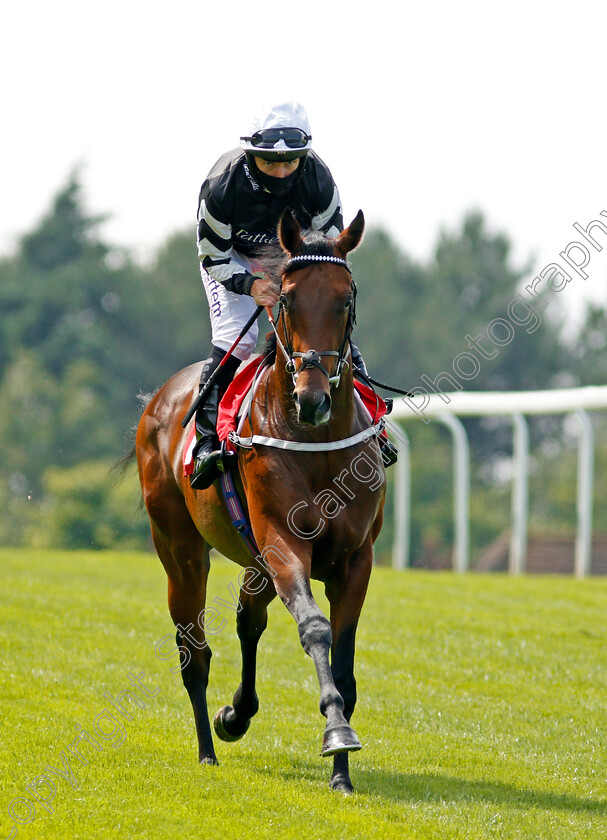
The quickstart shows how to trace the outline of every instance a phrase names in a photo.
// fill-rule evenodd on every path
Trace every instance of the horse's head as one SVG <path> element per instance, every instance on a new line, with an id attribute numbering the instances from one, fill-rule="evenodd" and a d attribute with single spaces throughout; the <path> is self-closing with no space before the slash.
<path id="1" fill-rule="evenodd" d="M 335 240 L 315 231 L 302 238 L 300 226 L 290 211 L 286 210 L 281 217 L 278 228 L 280 242 L 288 257 L 282 280 L 280 303 L 280 319 L 282 323 L 284 345 L 288 359 L 287 370 L 293 375 L 294 387 L 293 394 L 299 422 L 316 426 L 328 421 L 331 413 L 331 386 L 339 385 L 341 375 L 348 368 L 350 354 L 349 339 L 354 320 L 354 309 L 356 289 L 345 257 L 361 242 L 364 228 L 364 218 L 361 210 L 350 225 Z"/>

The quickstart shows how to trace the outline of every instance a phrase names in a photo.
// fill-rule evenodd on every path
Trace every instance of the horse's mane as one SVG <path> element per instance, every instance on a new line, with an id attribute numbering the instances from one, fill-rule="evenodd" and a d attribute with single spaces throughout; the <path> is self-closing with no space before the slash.
<path id="1" fill-rule="evenodd" d="M 272 331 L 266 334 L 264 345 L 261 347 L 261 355 L 266 358 L 268 364 L 273 364 L 274 360 L 275 360 L 277 343 L 275 333 Z"/>
<path id="2" fill-rule="evenodd" d="M 287 269 L 289 254 L 285 253 L 277 239 L 273 242 L 255 245 L 247 254 L 259 267 L 278 282 Z M 308 229 L 302 230 L 303 246 L 297 255 L 332 256 L 335 251 L 333 240 L 320 231 Z"/>
<path id="3" fill-rule="evenodd" d="M 303 246 L 297 255 L 305 256 L 309 255 L 320 256 L 333 256 L 335 251 L 334 240 L 322 232 L 313 230 L 302 231 L 303 242 Z"/>

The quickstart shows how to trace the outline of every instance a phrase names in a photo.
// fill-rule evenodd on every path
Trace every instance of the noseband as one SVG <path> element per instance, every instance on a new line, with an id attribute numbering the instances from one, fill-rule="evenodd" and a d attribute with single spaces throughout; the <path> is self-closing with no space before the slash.
<path id="1" fill-rule="evenodd" d="M 310 349 L 304 353 L 293 350 L 288 334 L 285 315 L 285 299 L 283 295 L 279 298 L 279 318 L 282 322 L 285 339 L 284 345 L 278 335 L 274 322 L 272 322 L 278 345 L 281 349 L 286 359 L 285 369 L 291 374 L 295 387 L 299 373 L 308 368 L 317 368 L 326 376 L 331 386 L 339 387 L 342 373 L 350 367 L 346 357 L 350 354 L 349 340 L 352 329 L 356 321 L 355 307 L 356 297 L 356 284 L 352 278 L 351 283 L 352 300 L 349 306 L 349 312 L 344 335 L 339 350 L 319 351 Z M 339 257 L 319 255 L 302 255 L 289 258 L 285 270 L 302 267 L 319 262 L 328 262 L 342 266 L 351 274 L 351 269 L 347 261 Z M 336 372 L 332 376 L 321 361 L 324 356 L 337 358 Z M 295 359 L 302 359 L 298 370 Z"/>

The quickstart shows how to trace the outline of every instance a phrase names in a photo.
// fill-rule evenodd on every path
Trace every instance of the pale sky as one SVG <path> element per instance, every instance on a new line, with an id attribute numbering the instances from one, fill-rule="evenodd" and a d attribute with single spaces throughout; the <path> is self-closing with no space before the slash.
<path id="1" fill-rule="evenodd" d="M 171 233 L 191 226 L 193 238 L 198 190 L 211 165 L 248 130 L 251 116 L 261 104 L 287 98 L 302 101 L 310 118 L 314 147 L 331 169 L 341 192 L 346 222 L 362 207 L 368 222 L 386 226 L 404 251 L 426 260 L 441 227 L 454 228 L 469 208 L 483 209 L 491 228 L 510 235 L 520 263 L 534 255 L 536 269 L 552 261 L 576 235 L 573 222 L 585 225 L 607 208 L 607 142 L 605 41 L 607 6 L 600 2 L 491 2 L 359 3 L 354 2 L 258 3 L 176 0 L 172 3 L 107 0 L 101 4 L 56 0 L 51 3 L 11 3 L 4 9 L 0 39 L 0 70 L 3 83 L 2 108 L 0 253 L 10 252 L 17 236 L 34 226 L 74 166 L 80 164 L 88 210 L 112 215 L 102 232 L 111 243 L 151 255 Z M 588 281 L 569 285 L 566 306 L 574 308 L 588 292 L 606 299 L 607 249 L 593 255 Z"/>

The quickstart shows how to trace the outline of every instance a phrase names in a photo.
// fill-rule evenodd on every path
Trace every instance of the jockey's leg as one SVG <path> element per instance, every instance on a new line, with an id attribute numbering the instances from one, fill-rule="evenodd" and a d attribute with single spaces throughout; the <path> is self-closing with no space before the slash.
<path id="1" fill-rule="evenodd" d="M 228 358 L 216 379 L 205 401 L 196 411 L 195 420 L 197 442 L 193 451 L 193 455 L 195 462 L 194 470 L 190 478 L 191 486 L 195 489 L 207 489 L 219 475 L 218 461 L 221 456 L 216 430 L 217 415 L 220 400 L 227 387 L 233 378 L 241 360 L 232 355 Z M 226 355 L 226 351 L 213 346 L 210 357 L 204 362 L 201 374 L 200 385 L 201 390 Z"/>
<path id="2" fill-rule="evenodd" d="M 390 442 L 384 430 L 379 439 L 382 458 L 386 468 L 396 463 L 398 456 L 398 449 Z M 364 376 L 368 376 L 367 367 L 360 350 L 351 340 L 350 344 L 351 348 L 351 356 L 354 369 L 358 369 Z"/>
<path id="3" fill-rule="evenodd" d="M 256 345 L 259 325 L 254 324 L 247 334 L 243 337 L 222 369 L 205 402 L 196 412 L 196 423 L 197 443 L 193 452 L 195 467 L 190 479 L 193 489 L 207 489 L 219 475 L 218 461 L 220 457 L 219 443 L 216 434 L 216 425 L 219 402 L 241 362 L 249 358 Z M 211 278 L 201 266 L 201 277 L 209 305 L 212 333 L 212 351 L 210 357 L 205 361 L 201 375 L 201 387 L 206 383 L 238 336 L 242 328 L 255 310 L 256 305 L 252 297 L 229 292 L 219 283 Z"/>

